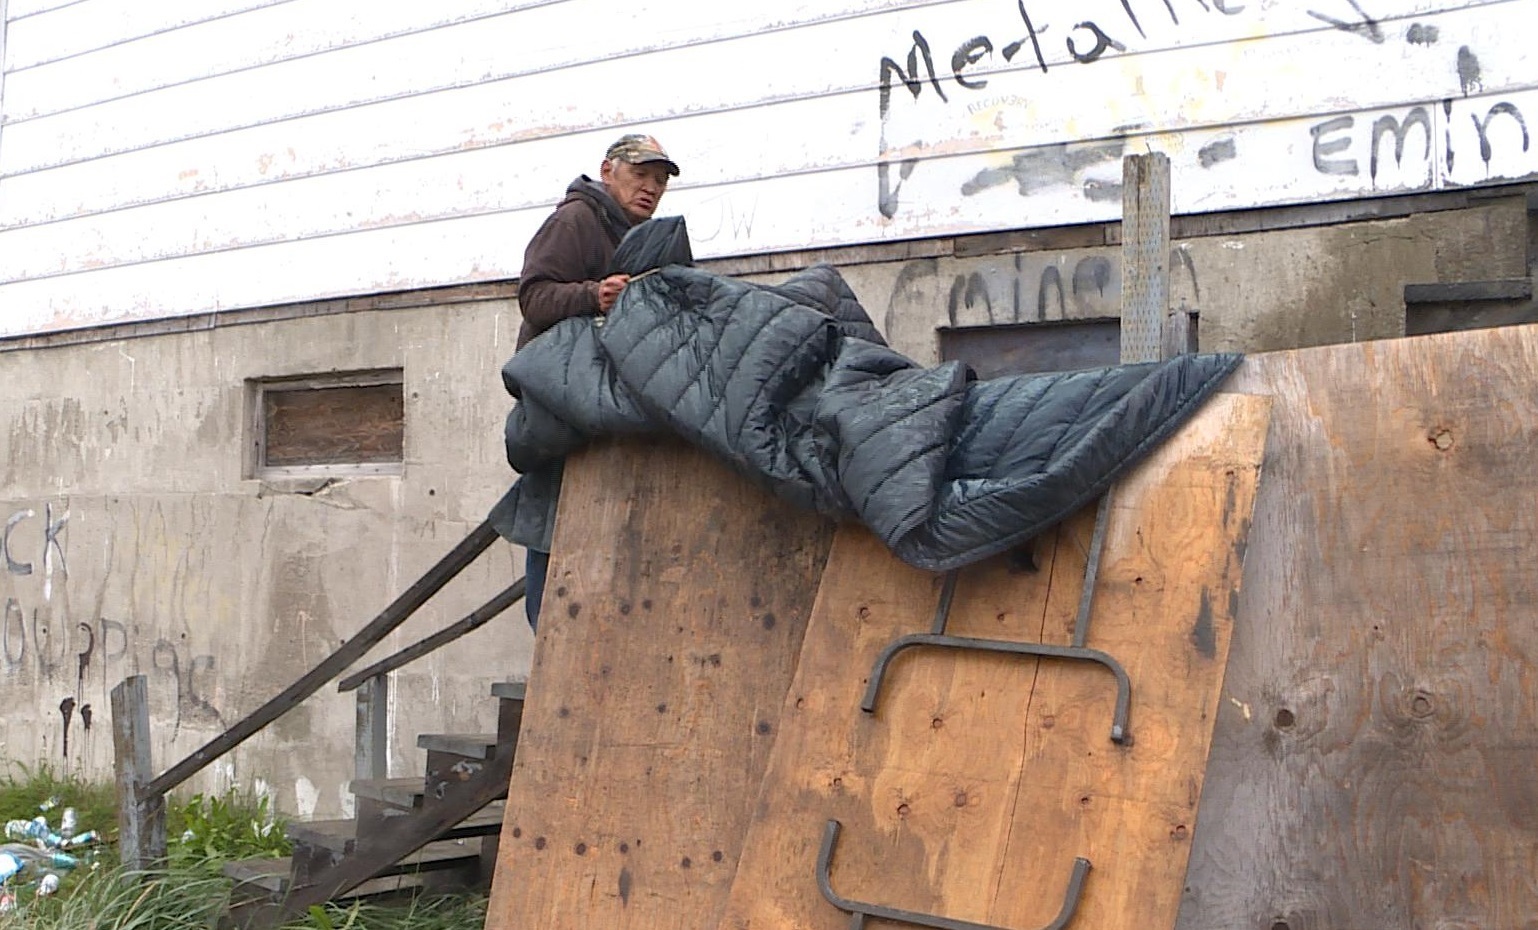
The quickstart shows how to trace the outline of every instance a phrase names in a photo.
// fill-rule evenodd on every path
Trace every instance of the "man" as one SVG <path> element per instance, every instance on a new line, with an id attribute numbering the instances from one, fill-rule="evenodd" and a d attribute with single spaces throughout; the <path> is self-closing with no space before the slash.
<path id="1" fill-rule="evenodd" d="M 517 341 L 518 348 L 562 320 L 577 316 L 606 315 L 629 280 L 627 275 L 607 273 L 617 246 L 630 227 L 652 217 L 671 178 L 679 175 L 679 168 L 653 136 L 627 133 L 610 146 L 601 165 L 599 182 L 582 174 L 568 186 L 564 199 L 531 239 L 526 249 L 518 296 L 523 318 Z M 548 564 L 548 551 L 535 546 L 527 546 L 525 610 L 532 628 L 537 622 Z"/>
<path id="2" fill-rule="evenodd" d="M 652 217 L 669 182 L 680 170 L 653 136 L 628 133 L 610 146 L 600 167 L 600 182 L 582 174 L 568 186 L 565 199 L 535 234 L 526 248 L 518 296 L 523 317 L 517 344 L 518 348 L 561 320 L 575 316 L 606 314 L 629 279 L 625 275 L 606 275 L 614 251 L 628 228 Z"/>

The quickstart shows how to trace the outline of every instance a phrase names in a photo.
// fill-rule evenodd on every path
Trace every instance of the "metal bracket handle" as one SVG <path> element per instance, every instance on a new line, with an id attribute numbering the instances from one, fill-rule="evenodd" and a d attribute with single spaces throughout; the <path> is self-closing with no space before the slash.
<path id="1" fill-rule="evenodd" d="M 841 828 L 840 821 L 830 819 L 827 823 L 817 863 L 817 878 L 819 889 L 826 900 L 835 907 L 852 915 L 850 930 L 862 930 L 868 917 L 946 930 L 1006 930 L 990 925 L 859 902 L 844 898 L 834 891 L 831 884 L 830 867 L 833 853 Z M 1080 901 L 1084 882 L 1091 865 L 1087 859 L 1080 857 L 1075 860 L 1062 906 L 1056 918 L 1040 930 L 1062 930 L 1071 920 Z"/>
<path id="2" fill-rule="evenodd" d="M 888 644 L 875 662 L 861 705 L 863 712 L 874 713 L 878 695 L 888 664 L 898 652 L 911 647 L 928 646 L 1091 661 L 1104 666 L 1112 672 L 1117 682 L 1117 697 L 1110 739 L 1119 744 L 1126 740 L 1130 700 L 1130 679 L 1124 668 L 1115 658 L 1104 652 L 1079 646 L 1070 647 L 933 634 L 911 634 L 897 639 Z"/>

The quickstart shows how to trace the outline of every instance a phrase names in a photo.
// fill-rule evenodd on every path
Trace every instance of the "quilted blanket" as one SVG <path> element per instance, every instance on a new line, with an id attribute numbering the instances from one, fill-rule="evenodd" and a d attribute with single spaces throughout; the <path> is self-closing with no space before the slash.
<path id="1" fill-rule="evenodd" d="M 1073 372 L 979 380 L 960 362 L 923 367 L 887 346 L 841 275 L 829 265 L 812 267 L 780 285 L 753 284 L 691 267 L 681 219 L 652 220 L 633 229 L 614 258 L 618 269 L 635 276 L 607 318 L 570 318 L 533 340 L 503 368 L 504 385 L 517 401 L 505 424 L 506 456 L 521 478 L 493 511 L 494 526 L 513 542 L 548 550 L 562 460 L 598 436 L 675 435 L 707 450 L 750 479 L 795 505 L 863 521 L 900 559 L 921 569 L 946 572 L 1015 547 L 1089 503 L 1173 431 L 1211 395 L 1242 359 L 1234 354 L 1185 355 L 1168 361 Z"/>

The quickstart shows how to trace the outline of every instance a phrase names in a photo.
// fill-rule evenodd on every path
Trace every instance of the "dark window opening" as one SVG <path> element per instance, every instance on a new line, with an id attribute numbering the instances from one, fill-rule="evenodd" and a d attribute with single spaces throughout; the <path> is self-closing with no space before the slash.
<path id="1" fill-rule="evenodd" d="M 942 361 L 960 360 L 971 366 L 980 378 L 986 379 L 1010 375 L 1043 373 L 1103 367 L 1118 364 L 1120 349 L 1120 321 L 1114 317 L 1083 320 L 940 328 L 939 333 L 939 352 Z"/>

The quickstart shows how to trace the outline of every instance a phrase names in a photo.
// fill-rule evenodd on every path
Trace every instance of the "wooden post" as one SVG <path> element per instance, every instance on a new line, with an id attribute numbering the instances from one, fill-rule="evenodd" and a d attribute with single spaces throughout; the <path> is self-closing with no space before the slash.
<path id="1" fill-rule="evenodd" d="M 355 748 L 355 777 L 359 779 L 380 779 L 388 777 L 388 675 L 376 675 L 366 680 L 356 691 Z"/>
<path id="2" fill-rule="evenodd" d="M 1169 310 L 1170 190 L 1170 161 L 1164 153 L 1125 156 L 1123 162 L 1122 284 L 1121 363 L 1158 361 L 1163 355 L 1163 325 Z"/>
<path id="3" fill-rule="evenodd" d="M 147 680 L 142 674 L 125 679 L 110 693 L 117 789 L 119 801 L 119 839 L 121 860 L 125 867 L 141 870 L 150 868 L 165 858 L 166 850 L 165 808 L 163 795 L 141 797 L 142 788 L 153 780 L 153 773 Z"/>

